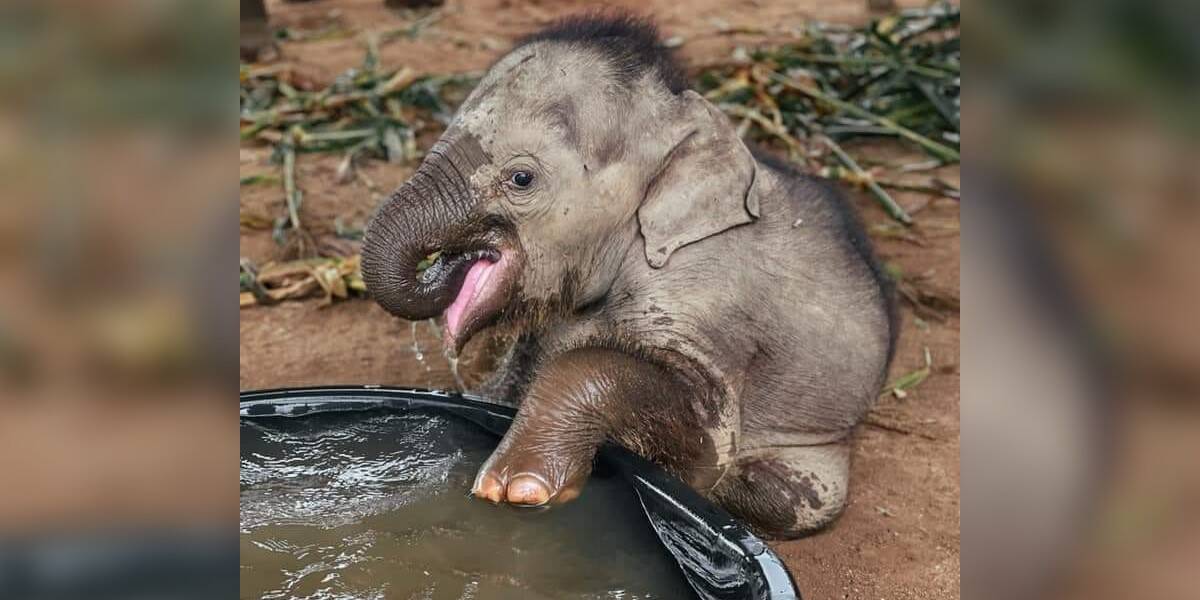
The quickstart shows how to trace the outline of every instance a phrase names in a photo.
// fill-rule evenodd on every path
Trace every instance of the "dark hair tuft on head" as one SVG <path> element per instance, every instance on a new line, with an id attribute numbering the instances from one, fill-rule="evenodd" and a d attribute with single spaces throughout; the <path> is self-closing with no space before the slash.
<path id="1" fill-rule="evenodd" d="M 626 87 L 647 71 L 652 70 L 671 93 L 677 94 L 688 88 L 686 73 L 670 49 L 661 42 L 657 27 L 647 19 L 624 12 L 601 11 L 563 18 L 544 29 L 519 40 L 517 47 L 536 42 L 546 41 L 579 44 L 598 51 L 611 65 L 620 83 Z"/>

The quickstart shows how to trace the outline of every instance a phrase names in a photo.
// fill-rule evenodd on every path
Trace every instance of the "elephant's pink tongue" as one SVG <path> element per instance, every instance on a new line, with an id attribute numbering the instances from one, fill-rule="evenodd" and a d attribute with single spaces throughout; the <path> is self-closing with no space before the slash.
<path id="1" fill-rule="evenodd" d="M 486 283 L 496 265 L 497 264 L 485 259 L 480 259 L 473 263 L 466 275 L 455 299 L 445 312 L 445 320 L 451 338 L 456 337 L 461 329 L 462 320 Z"/>

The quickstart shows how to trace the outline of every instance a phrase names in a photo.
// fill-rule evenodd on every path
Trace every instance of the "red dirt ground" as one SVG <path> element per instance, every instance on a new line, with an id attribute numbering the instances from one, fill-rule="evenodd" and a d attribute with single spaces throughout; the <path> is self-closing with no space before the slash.
<path id="1" fill-rule="evenodd" d="M 905 398 L 882 397 L 867 423 L 858 430 L 849 509 L 833 527 L 810 538 L 773 545 L 794 574 L 806 600 L 845 598 L 944 599 L 959 597 L 959 324 L 957 311 L 938 318 L 918 319 L 906 302 L 903 311 L 904 328 L 892 373 L 893 379 L 923 366 L 926 347 L 932 359 L 932 374 Z M 452 387 L 456 384 L 428 322 L 414 325 L 393 319 L 370 301 L 355 299 L 322 308 L 316 299 L 241 310 L 240 383 L 243 389 L 311 384 L 366 383 Z M 655 16 L 668 36 L 682 36 L 681 56 L 692 66 L 724 60 L 735 46 L 785 41 L 809 19 L 857 24 L 870 17 L 865 1 L 768 0 L 734 3 L 705 0 L 688 3 L 646 0 L 619 3 Z M 577 12 L 589 3 L 572 1 L 452 0 L 414 36 L 384 44 L 380 54 L 386 69 L 405 65 L 430 73 L 481 70 L 513 39 L 562 14 Z M 883 258 L 926 291 L 957 299 L 959 287 L 959 214 L 957 201 L 904 193 L 894 194 L 900 203 L 918 212 L 912 235 L 896 236 L 890 220 L 865 193 L 849 191 Z M 302 3 L 267 2 L 274 26 L 312 32 L 334 24 L 346 37 L 282 44 L 282 59 L 321 82 L 362 62 L 362 31 L 404 29 L 427 13 L 397 13 L 382 8 L 382 0 L 324 0 Z M 302 155 L 298 161 L 298 182 L 306 197 L 301 218 L 323 242 L 333 240 L 334 219 L 357 228 L 384 193 L 405 179 L 411 169 L 374 161 L 361 167 L 376 189 L 359 180 L 342 186 L 334 181 L 338 156 Z M 241 196 L 241 213 L 270 219 L 282 213 L 283 197 L 277 186 L 245 186 Z M 268 231 L 242 227 L 241 255 L 260 264 L 281 256 Z M 241 152 L 241 175 L 275 171 L 268 161 L 269 149 L 246 143 Z M 489 364 L 484 343 L 472 343 L 460 369 L 469 386 Z M 896 146 L 855 147 L 861 157 L 895 160 L 909 152 Z M 958 168 L 943 168 L 937 175 L 957 186 Z"/>

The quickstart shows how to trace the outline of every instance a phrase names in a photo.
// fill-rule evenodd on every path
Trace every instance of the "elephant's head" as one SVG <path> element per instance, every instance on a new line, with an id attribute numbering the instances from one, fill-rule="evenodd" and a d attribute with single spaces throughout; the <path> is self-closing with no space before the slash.
<path id="1" fill-rule="evenodd" d="M 502 320 L 534 324 L 602 299 L 610 289 L 628 252 L 639 252 L 653 268 L 662 268 L 676 249 L 757 217 L 757 206 L 751 191 L 756 163 L 726 118 L 701 96 L 685 88 L 682 72 L 659 42 L 654 28 L 634 18 L 571 19 L 529 38 L 492 66 L 413 176 L 381 206 L 368 225 L 363 248 L 363 276 L 372 295 L 386 310 L 409 320 L 445 314 L 447 346 L 458 351 L 476 331 Z"/>

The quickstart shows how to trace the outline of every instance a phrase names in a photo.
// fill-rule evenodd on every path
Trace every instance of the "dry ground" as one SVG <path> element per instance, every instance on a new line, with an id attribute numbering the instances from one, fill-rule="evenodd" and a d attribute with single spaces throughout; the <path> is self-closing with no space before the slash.
<path id="1" fill-rule="evenodd" d="M 917 317 L 908 303 L 903 304 L 904 329 L 892 374 L 893 379 L 923 366 L 926 347 L 932 357 L 933 373 L 904 399 L 885 395 L 858 434 L 849 510 L 832 528 L 814 537 L 774 545 L 793 572 L 806 600 L 845 598 L 944 599 L 959 596 L 959 323 L 956 311 L 942 319 Z M 454 386 L 454 380 L 428 323 L 414 325 L 393 319 L 368 300 L 349 300 L 323 308 L 314 300 L 241 310 L 241 387 L 245 389 L 310 384 L 365 383 Z M 397 38 L 380 48 L 385 68 L 407 65 L 428 73 L 482 70 L 515 38 L 559 15 L 576 12 L 589 4 L 571 1 L 452 0 L 435 15 L 395 13 L 382 8 L 382 0 L 323 0 L 296 4 L 267 2 L 274 26 L 286 26 L 297 32 L 336 31 L 325 39 L 282 43 L 282 58 L 321 82 L 362 61 L 362 31 L 402 29 L 423 18 L 426 24 L 414 36 Z M 685 39 L 679 53 L 692 66 L 727 59 L 733 46 L 785 41 L 809 19 L 856 24 L 870 17 L 864 1 L 765 0 L 741 2 L 645 0 L 620 3 L 655 16 L 667 34 Z M 959 275 L 958 202 L 897 192 L 896 199 L 916 213 L 918 225 L 911 234 L 896 235 L 887 216 L 864 193 L 850 192 L 883 258 L 927 290 L 957 299 Z M 359 227 L 382 193 L 403 181 L 411 169 L 373 161 L 362 168 L 367 177 L 342 186 L 335 182 L 336 156 L 302 155 L 298 162 L 299 184 L 306 194 L 302 218 L 324 240 L 331 240 L 337 218 L 345 227 Z M 283 211 L 283 194 L 274 186 L 249 186 L 242 188 L 242 213 L 272 218 Z M 280 255 L 268 231 L 242 227 L 241 255 L 261 264 Z M 267 149 L 247 143 L 240 154 L 242 175 L 274 171 Z M 486 350 L 473 343 L 461 369 L 469 385 L 487 365 Z M 888 145 L 854 148 L 861 156 L 895 158 L 908 150 Z M 939 176 L 957 185 L 958 168 L 943 169 Z"/>

